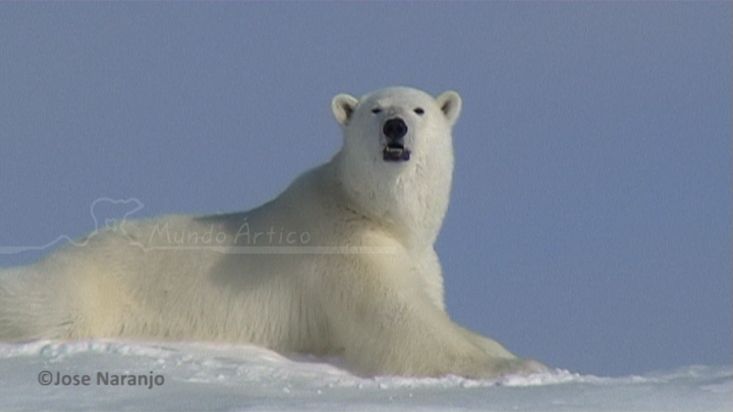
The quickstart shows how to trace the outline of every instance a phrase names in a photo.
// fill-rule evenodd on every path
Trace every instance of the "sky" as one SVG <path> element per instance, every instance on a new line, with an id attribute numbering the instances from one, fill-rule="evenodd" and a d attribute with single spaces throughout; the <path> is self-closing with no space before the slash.
<path id="1" fill-rule="evenodd" d="M 731 364 L 732 338 L 731 215 L 732 11 L 730 2 L 540 3 L 224 3 L 85 3 L 1 3 L 0 12 L 0 247 L 44 245 L 63 234 L 77 239 L 95 228 L 89 209 L 96 198 L 137 199 L 145 206 L 133 216 L 148 217 L 171 213 L 207 214 L 249 209 L 273 198 L 303 171 L 328 160 L 341 147 L 340 129 L 330 113 L 330 98 L 342 92 L 358 95 L 390 85 L 414 86 L 435 94 L 454 88 L 463 98 L 463 112 L 454 129 L 456 160 L 450 207 L 436 246 L 443 266 L 448 310 L 456 321 L 500 341 L 515 353 L 573 371 L 603 375 L 621 375 L 698 364 Z M 0 267 L 30 263 L 51 252 L 52 247 L 39 251 L 0 254 Z M 112 219 L 124 212 L 107 210 Z"/>

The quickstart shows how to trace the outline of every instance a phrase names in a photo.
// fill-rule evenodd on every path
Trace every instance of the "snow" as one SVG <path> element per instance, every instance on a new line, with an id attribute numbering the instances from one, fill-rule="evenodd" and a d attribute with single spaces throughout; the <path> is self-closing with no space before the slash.
<path id="1" fill-rule="evenodd" d="M 672 371 L 614 378 L 584 375 L 562 370 L 525 377 L 514 376 L 495 381 L 475 381 L 452 376 L 433 379 L 386 377 L 364 378 L 355 376 L 338 367 L 338 361 L 304 357 L 288 358 L 267 350 L 251 346 L 237 345 L 92 340 L 75 342 L 41 341 L 17 344 L 0 344 L 0 410 L 66 411 L 83 410 L 172 410 L 271 411 L 294 410 L 330 411 L 400 411 L 404 410 L 441 411 L 733 411 L 733 368 L 729 366 L 691 366 Z M 119 375 L 162 376 L 162 385 L 114 386 L 97 382 L 97 372 Z M 89 375 L 89 386 L 40 385 L 38 376 L 44 371 L 70 377 Z"/>

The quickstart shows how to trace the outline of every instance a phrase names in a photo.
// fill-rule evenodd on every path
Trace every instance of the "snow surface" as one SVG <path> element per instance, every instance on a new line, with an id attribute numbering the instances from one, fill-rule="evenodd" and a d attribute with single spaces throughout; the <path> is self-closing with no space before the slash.
<path id="1" fill-rule="evenodd" d="M 161 410 L 281 411 L 286 410 L 338 411 L 395 411 L 409 410 L 432 411 L 695 411 L 733 411 L 733 368 L 729 366 L 692 366 L 669 372 L 614 378 L 581 375 L 562 370 L 526 377 L 510 377 L 497 381 L 477 381 L 454 377 L 423 379 L 389 377 L 359 378 L 320 358 L 288 358 L 261 348 L 239 345 L 169 343 L 165 342 L 130 342 L 94 340 L 75 342 L 41 341 L 18 344 L 0 344 L 0 410 L 64 411 L 81 410 Z M 111 374 L 162 375 L 165 381 L 160 387 L 96 385 L 96 372 L 107 372 Z M 42 371 L 72 375 L 91 375 L 90 386 L 43 386 L 37 382 Z"/>

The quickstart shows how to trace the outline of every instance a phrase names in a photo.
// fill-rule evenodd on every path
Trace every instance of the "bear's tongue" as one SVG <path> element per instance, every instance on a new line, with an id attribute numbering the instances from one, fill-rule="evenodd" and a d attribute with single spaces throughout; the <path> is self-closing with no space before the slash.
<path id="1" fill-rule="evenodd" d="M 410 159 L 410 151 L 401 144 L 394 143 L 390 143 L 384 146 L 383 153 L 383 160 L 388 161 L 406 161 Z"/>

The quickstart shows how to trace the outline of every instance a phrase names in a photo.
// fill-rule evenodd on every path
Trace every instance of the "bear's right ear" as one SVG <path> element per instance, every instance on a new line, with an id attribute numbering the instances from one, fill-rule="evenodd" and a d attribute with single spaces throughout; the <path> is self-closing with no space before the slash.
<path id="1" fill-rule="evenodd" d="M 340 125 L 344 126 L 348 123 L 359 101 L 353 96 L 346 94 L 337 94 L 332 100 L 331 106 L 334 116 Z"/>

